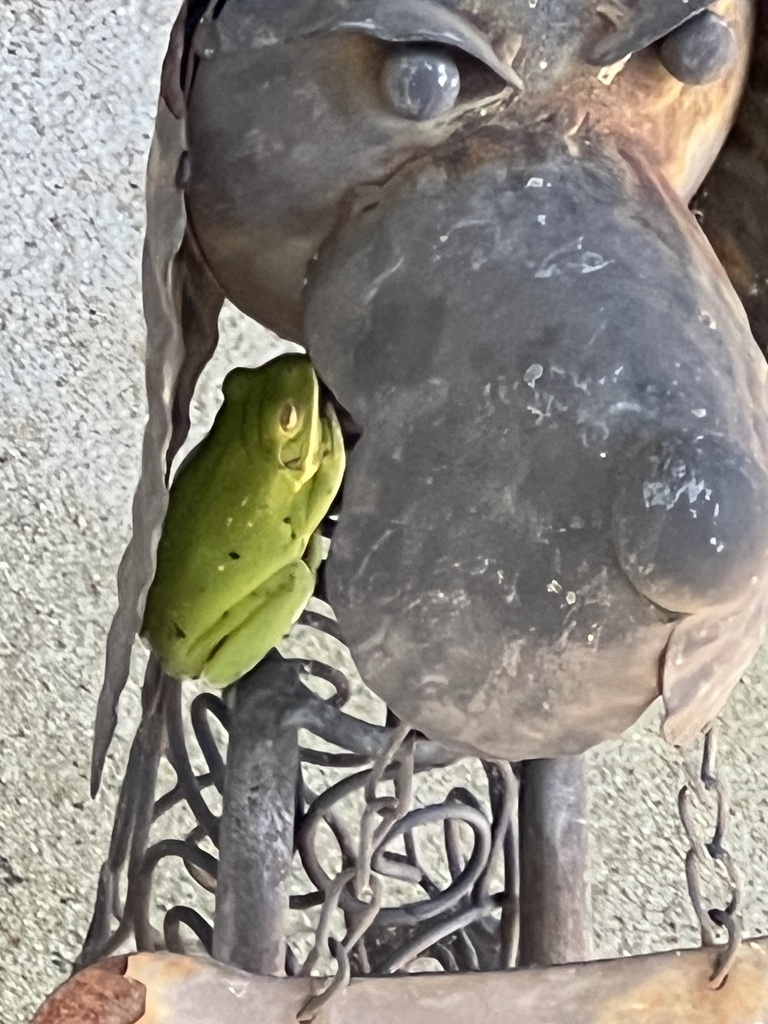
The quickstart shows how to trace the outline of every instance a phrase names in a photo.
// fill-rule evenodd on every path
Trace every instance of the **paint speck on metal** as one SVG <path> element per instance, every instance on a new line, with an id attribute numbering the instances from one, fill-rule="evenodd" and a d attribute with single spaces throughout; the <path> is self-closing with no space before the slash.
<path id="1" fill-rule="evenodd" d="M 632 55 L 628 54 L 616 62 L 600 69 L 597 75 L 598 80 L 604 85 L 610 86 L 616 78 L 623 70 Z"/>
<path id="2" fill-rule="evenodd" d="M 711 329 L 715 330 L 717 326 L 716 322 L 714 318 L 709 312 L 705 310 L 700 310 L 700 318 L 703 323 Z"/>

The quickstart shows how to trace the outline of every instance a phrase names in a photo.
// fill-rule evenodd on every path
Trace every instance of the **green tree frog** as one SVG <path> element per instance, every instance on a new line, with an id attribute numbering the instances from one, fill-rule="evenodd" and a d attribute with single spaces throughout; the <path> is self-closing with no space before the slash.
<path id="1" fill-rule="evenodd" d="M 281 640 L 301 614 L 313 592 L 320 555 L 320 538 L 314 534 L 340 488 L 345 465 L 345 450 L 340 424 L 330 403 L 323 407 L 318 382 L 308 356 L 288 353 L 256 369 L 237 368 L 229 373 L 223 383 L 224 400 L 209 433 L 182 464 L 173 482 L 158 549 L 156 573 L 147 598 L 141 634 L 167 673 L 178 678 L 201 678 L 213 686 L 226 687 L 256 665 Z"/>

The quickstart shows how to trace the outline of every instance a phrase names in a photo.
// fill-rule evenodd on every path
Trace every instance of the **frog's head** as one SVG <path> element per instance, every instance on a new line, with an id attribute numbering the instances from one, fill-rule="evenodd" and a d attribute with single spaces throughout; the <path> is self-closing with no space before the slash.
<path id="1" fill-rule="evenodd" d="M 224 401 L 241 409 L 241 441 L 253 460 L 290 470 L 295 474 L 295 483 L 298 488 L 317 471 L 320 433 L 320 396 L 316 375 L 305 357 L 293 354 L 281 355 L 258 369 L 238 368 L 228 373 L 223 385 Z"/>

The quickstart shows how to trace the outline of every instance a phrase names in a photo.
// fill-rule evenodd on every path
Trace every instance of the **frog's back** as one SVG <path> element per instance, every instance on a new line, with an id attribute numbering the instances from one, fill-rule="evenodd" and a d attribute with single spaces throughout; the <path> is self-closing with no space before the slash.
<path id="1" fill-rule="evenodd" d="M 291 365 L 231 371 L 224 384 L 224 401 L 210 431 L 179 470 L 171 488 L 169 504 L 158 549 L 156 576 L 147 599 L 145 630 L 166 632 L 169 628 L 194 637 L 222 612 L 256 591 L 278 566 L 301 558 L 306 542 L 305 531 L 293 523 L 291 513 L 297 490 L 296 473 L 282 463 L 280 446 L 257 436 L 263 407 L 267 401 L 277 409 L 287 389 L 306 380 L 307 357 L 291 357 Z"/>

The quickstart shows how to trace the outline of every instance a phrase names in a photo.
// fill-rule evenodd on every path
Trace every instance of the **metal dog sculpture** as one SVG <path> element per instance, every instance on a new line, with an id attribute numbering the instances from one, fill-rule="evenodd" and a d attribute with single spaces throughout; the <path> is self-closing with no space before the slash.
<path id="1" fill-rule="evenodd" d="M 765 362 L 733 285 L 747 304 L 760 345 L 766 346 L 764 255 L 754 202 L 766 177 L 766 83 L 759 66 L 733 135 L 698 201 L 722 265 L 687 207 L 722 149 L 744 92 L 755 26 L 766 35 L 766 8 L 744 1 L 655 0 L 626 7 L 569 0 L 215 0 L 187 0 L 173 30 L 150 165 L 145 278 L 150 412 L 131 543 L 119 571 L 120 606 L 109 637 L 107 673 L 97 724 L 93 785 L 97 786 L 153 566 L 171 462 L 186 435 L 191 391 L 217 340 L 216 320 L 224 298 L 283 337 L 305 345 L 322 379 L 360 435 L 349 462 L 340 517 L 325 574 L 328 595 L 365 681 L 404 721 L 467 752 L 515 760 L 579 752 L 624 730 L 660 695 L 664 699 L 666 737 L 683 744 L 715 717 L 763 639 L 768 601 L 768 397 Z"/>

